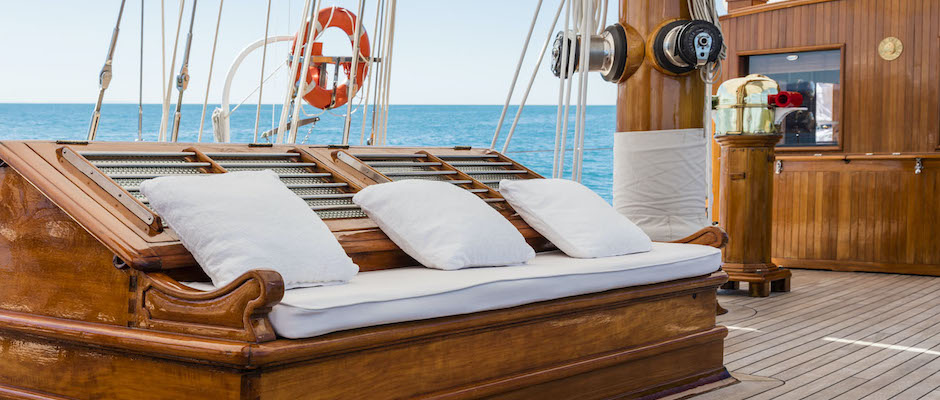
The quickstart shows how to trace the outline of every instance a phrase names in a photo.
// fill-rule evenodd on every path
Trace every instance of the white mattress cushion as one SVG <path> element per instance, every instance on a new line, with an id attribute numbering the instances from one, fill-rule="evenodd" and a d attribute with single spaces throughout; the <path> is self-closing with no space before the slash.
<path id="1" fill-rule="evenodd" d="M 273 308 L 269 318 L 279 336 L 290 338 L 306 338 L 343 330 L 507 308 L 531 303 L 627 287 L 657 283 L 709 274 L 720 269 L 720 250 L 710 247 L 686 244 L 654 243 L 650 252 L 607 258 L 583 259 L 570 258 L 559 252 L 542 253 L 525 265 L 495 268 L 474 268 L 455 271 L 445 271 L 416 267 L 364 272 L 354 276 L 347 285 L 287 290 L 281 303 Z M 212 289 L 208 285 L 188 284 L 201 289 Z"/>
<path id="2" fill-rule="evenodd" d="M 580 258 L 607 257 L 649 251 L 651 247 L 651 240 L 642 230 L 625 216 L 619 213 L 592 190 L 577 182 L 561 179 L 532 179 L 528 180 L 501 180 L 500 185 L 500 193 L 530 226 L 544 236 L 568 256 Z"/>
<path id="3" fill-rule="evenodd" d="M 405 180 L 368 186 L 354 196 L 353 201 L 406 253 L 425 266 L 445 270 L 455 270 L 469 267 L 490 266 L 500 266 L 524 263 L 534 257 L 535 253 L 518 230 L 504 217 L 477 196 L 452 184 L 442 182 L 422 180 Z"/>
<path id="4" fill-rule="evenodd" d="M 330 230 L 309 205 L 285 186 L 272 170 L 192 176 L 162 177 L 142 182 L 141 191 L 149 200 L 152 207 L 170 226 L 216 286 L 222 286 L 251 269 L 271 269 L 280 273 L 287 289 L 348 281 L 359 269 L 346 254 Z"/>

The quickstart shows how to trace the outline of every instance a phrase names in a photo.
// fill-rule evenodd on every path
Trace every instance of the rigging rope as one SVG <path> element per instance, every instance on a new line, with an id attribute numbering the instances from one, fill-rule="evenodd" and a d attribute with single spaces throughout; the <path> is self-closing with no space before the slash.
<path id="1" fill-rule="evenodd" d="M 287 60 L 281 64 L 264 79 L 254 90 L 247 95 L 233 108 L 231 110 L 228 114 L 231 114 L 247 101 L 254 93 L 258 91 L 261 86 L 269 80 L 282 68 L 287 64 Z"/>
<path id="2" fill-rule="evenodd" d="M 142 125 L 143 117 L 142 97 L 143 83 L 143 72 L 144 50 L 144 0 L 141 0 L 141 9 L 140 32 L 140 49 L 139 72 L 139 82 L 138 125 L 138 136 L 137 141 L 143 141 L 143 123 Z"/>
<path id="3" fill-rule="evenodd" d="M 584 44 L 580 49 L 579 81 L 578 102 L 577 106 L 572 172 L 571 179 L 580 182 L 582 177 L 583 151 L 586 116 L 586 108 L 588 84 L 588 70 L 590 33 L 594 32 L 594 25 L 599 23 L 602 25 L 599 15 L 595 10 L 595 5 L 601 5 L 601 0 L 580 0 L 581 6 L 581 14 L 583 19 L 579 28 Z"/>
<path id="4" fill-rule="evenodd" d="M 97 131 L 98 124 L 100 119 L 100 113 L 105 93 L 109 86 L 112 78 L 112 72 L 113 56 L 115 51 L 120 29 L 119 30 L 125 6 L 126 0 L 121 0 L 117 21 L 113 29 L 107 54 L 106 60 L 99 74 L 99 88 L 96 102 L 89 126 L 88 135 L 88 141 L 95 140 Z"/>
<path id="5" fill-rule="evenodd" d="M 299 62 L 292 62 L 290 72 L 288 76 L 288 87 L 285 96 L 276 135 L 276 142 L 280 143 L 283 132 L 287 126 L 290 109 L 290 105 L 295 92 L 294 82 L 299 68 Z M 307 15 L 311 14 L 310 8 L 312 7 L 311 0 L 306 0 L 303 10 L 300 26 L 305 26 Z M 295 55 L 299 54 L 301 50 L 302 40 L 295 40 L 293 54 Z M 299 27 L 297 36 L 300 36 Z M 314 23 L 311 20 L 311 25 Z"/>
<path id="6" fill-rule="evenodd" d="M 160 4 L 161 6 L 161 51 L 162 55 L 161 64 L 161 80 L 166 78 L 166 55 L 165 46 L 166 42 L 165 27 L 165 5 L 164 0 L 161 0 Z M 160 80 L 161 94 L 161 99 L 166 97 L 166 89 Z"/>
<path id="7" fill-rule="evenodd" d="M 360 142 L 360 146 L 365 144 L 366 119 L 369 109 L 369 100 L 372 82 L 376 80 L 377 72 L 372 70 L 373 64 L 373 59 L 371 58 L 367 60 L 367 71 L 372 71 L 367 77 L 364 96 L 365 102 L 362 116 Z M 384 14 L 384 8 L 385 0 L 376 0 L 376 13 L 374 27 L 375 27 L 376 41 L 376 45 L 378 49 L 381 49 L 380 21 L 385 22 L 380 19 Z"/>
<path id="8" fill-rule="evenodd" d="M 510 86 L 494 135 L 491 144 L 490 149 L 494 149 L 498 140 L 501 128 L 503 124 L 519 74 L 526 54 L 528 49 L 530 40 L 534 30 L 542 4 L 542 0 L 538 0 L 526 38 L 524 42 Z"/>
<path id="9" fill-rule="evenodd" d="M 386 30 L 387 37 L 385 41 L 385 54 L 381 61 L 384 65 L 383 74 L 381 82 L 380 111 L 376 139 L 373 144 L 381 146 L 386 145 L 389 109 L 389 99 L 390 81 L 394 44 L 394 37 L 397 6 L 397 0 L 390 0 L 390 10 L 387 15 Z"/>
<path id="10" fill-rule="evenodd" d="M 207 81 L 206 89 L 202 111 L 200 122 L 200 126 L 197 138 L 197 142 L 201 142 L 202 138 L 208 102 L 209 93 L 211 86 L 214 62 L 216 52 L 219 30 L 221 19 L 224 0 L 220 0 L 220 4 L 215 31 L 210 59 L 209 70 Z"/>
<path id="11" fill-rule="evenodd" d="M 564 58 L 564 61 L 560 61 L 559 70 L 564 72 L 560 74 L 559 78 L 558 93 L 558 103 L 556 115 L 556 123 L 552 172 L 552 178 L 560 178 L 559 167 L 559 154 L 564 143 L 562 132 L 562 112 L 568 110 L 562 105 L 565 100 L 566 77 L 570 76 L 571 55 L 569 54 L 569 49 L 568 32 L 570 28 L 572 8 L 571 1 L 566 1 L 566 12 L 565 21 L 562 32 L 562 36 L 561 55 L 570 55 Z M 567 119 L 567 115 L 565 115 L 565 126 Z"/>
<path id="12" fill-rule="evenodd" d="M 351 126 L 351 119 L 353 112 L 353 104 L 352 100 L 354 95 L 359 89 L 356 85 L 356 77 L 358 65 L 361 55 L 360 50 L 363 27 L 362 19 L 364 16 L 365 4 L 363 0 L 358 0 L 357 15 L 355 19 L 356 23 L 354 31 L 354 42 L 352 52 L 352 57 L 351 68 L 349 74 L 347 98 L 347 113 L 345 118 L 342 142 L 343 145 L 348 145 L 349 137 Z M 365 69 L 364 73 L 369 70 Z"/>
<path id="13" fill-rule="evenodd" d="M 181 28 L 183 13 L 185 4 L 185 0 L 179 0 L 179 6 L 178 21 L 176 33 L 176 38 L 174 42 L 173 54 L 171 60 L 170 73 L 167 79 L 168 82 L 164 94 L 160 129 L 158 135 L 158 141 L 166 141 L 166 132 L 169 113 L 170 96 L 174 79 L 172 72 L 175 67 L 176 56 L 177 52 L 179 35 Z"/>
<path id="14" fill-rule="evenodd" d="M 178 135 L 180 127 L 183 96 L 188 86 L 189 78 L 189 62 L 193 35 L 193 31 L 198 0 L 193 0 L 191 11 L 191 15 L 184 53 L 179 74 L 176 79 L 176 85 L 179 93 L 175 109 L 174 120 L 171 132 L 171 142 L 178 142 Z"/>
<path id="15" fill-rule="evenodd" d="M 296 135 L 300 112 L 303 102 L 303 98 L 307 92 L 307 73 L 309 70 L 310 60 L 314 46 L 313 42 L 320 33 L 318 32 L 319 20 L 319 9 L 321 4 L 321 0 L 317 0 L 315 6 L 310 13 L 309 26 L 307 29 L 307 38 L 304 42 L 303 64 L 302 64 L 297 93 L 293 98 L 292 114 L 287 143 L 296 143 Z M 327 24 L 319 29 L 324 30 L 331 22 L 337 8 L 333 7 Z M 318 85 L 318 82 L 313 82 L 314 87 Z M 298 75 L 292 75 L 293 78 Z"/>
<path id="16" fill-rule="evenodd" d="M 260 72 L 258 92 L 258 100 L 256 110 L 255 122 L 253 138 L 253 142 L 257 142 L 260 122 L 260 116 L 262 103 L 263 85 L 265 80 L 264 77 L 264 71 L 266 60 L 266 55 L 268 42 L 266 39 L 263 45 L 262 58 Z M 269 29 L 271 9 L 271 0 L 268 0 L 267 4 L 266 19 L 264 37 L 267 38 L 269 34 Z"/>
<path id="17" fill-rule="evenodd" d="M 537 61 L 527 86 L 522 97 L 503 147 L 501 152 L 506 153 L 520 118 L 537 75 L 547 49 L 553 37 L 553 33 L 566 1 L 561 1 L 557 10 L 553 18 L 552 23 L 545 41 L 539 53 Z"/>

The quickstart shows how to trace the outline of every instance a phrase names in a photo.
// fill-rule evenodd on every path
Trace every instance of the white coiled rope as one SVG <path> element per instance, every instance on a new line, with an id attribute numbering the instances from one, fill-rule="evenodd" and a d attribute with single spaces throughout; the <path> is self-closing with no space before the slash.
<path id="1" fill-rule="evenodd" d="M 726 58 L 727 47 L 722 39 L 722 45 L 717 62 L 709 63 L 703 68 L 699 70 L 700 76 L 705 84 L 705 94 L 703 116 L 703 134 L 706 144 L 706 168 L 705 172 L 706 186 L 706 209 L 707 221 L 711 222 L 713 218 L 713 181 L 712 177 L 713 171 L 712 159 L 713 155 L 712 126 L 712 87 L 720 74 L 722 60 Z M 716 26 L 723 39 L 724 37 L 714 0 L 687 0 L 692 19 L 709 22 Z"/>

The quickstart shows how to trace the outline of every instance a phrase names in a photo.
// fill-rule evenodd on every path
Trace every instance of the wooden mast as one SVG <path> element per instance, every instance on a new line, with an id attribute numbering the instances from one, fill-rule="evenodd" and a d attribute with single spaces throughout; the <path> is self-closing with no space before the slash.
<path id="1" fill-rule="evenodd" d="M 633 75 L 619 84 L 617 107 L 617 132 L 699 128 L 703 127 L 704 84 L 696 72 L 678 76 L 658 68 L 652 58 L 652 52 L 647 44 L 645 59 Z M 648 44 L 660 27 L 676 19 L 691 19 L 686 0 L 621 0 L 619 17 L 621 24 L 633 27 Z"/>

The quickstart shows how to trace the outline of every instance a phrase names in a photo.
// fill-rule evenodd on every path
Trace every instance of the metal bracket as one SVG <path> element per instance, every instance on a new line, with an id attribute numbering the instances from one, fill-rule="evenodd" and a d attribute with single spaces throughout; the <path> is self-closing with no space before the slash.
<path id="1" fill-rule="evenodd" d="M 116 199 L 121 204 L 149 226 L 154 227 L 160 226 L 156 223 L 156 215 L 144 206 L 108 177 L 90 163 L 84 158 L 66 146 L 59 149 L 62 158 Z"/>
<path id="2" fill-rule="evenodd" d="M 344 151 L 339 151 L 335 153 L 337 159 L 343 162 L 374 181 L 378 183 L 386 183 L 391 182 L 391 179 L 373 169 L 359 160 L 358 158 Z"/>
<path id="3" fill-rule="evenodd" d="M 775 164 L 775 174 L 781 174 L 783 170 L 783 161 L 781 160 L 777 160 Z"/>
<path id="4" fill-rule="evenodd" d="M 708 33 L 702 32 L 697 35 L 694 39 L 693 44 L 695 48 L 696 60 L 696 68 L 700 68 L 706 64 L 708 60 L 708 56 L 711 52 L 713 39 Z"/>
<path id="5" fill-rule="evenodd" d="M 924 167 L 922 158 L 916 158 L 915 161 L 915 168 L 914 173 L 917 174 L 921 174 L 923 171 Z"/>

